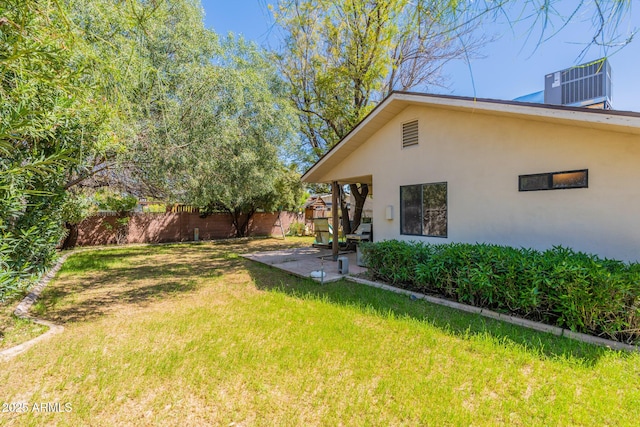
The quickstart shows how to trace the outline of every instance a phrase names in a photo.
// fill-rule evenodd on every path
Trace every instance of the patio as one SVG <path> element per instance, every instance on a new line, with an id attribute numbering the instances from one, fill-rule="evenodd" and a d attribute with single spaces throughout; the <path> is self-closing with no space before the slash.
<path id="1" fill-rule="evenodd" d="M 242 257 L 274 267 L 283 270 L 300 277 L 311 278 L 319 282 L 330 282 L 337 281 L 348 275 L 353 276 L 357 275 L 366 271 L 367 269 L 356 264 L 356 252 L 340 252 L 338 257 L 346 257 L 348 261 L 348 274 L 340 274 L 338 267 L 338 262 L 332 260 L 332 250 L 328 249 L 312 247 L 305 247 L 303 248 L 295 248 L 241 255 Z M 312 272 L 324 272 L 324 278 L 318 277 L 312 277 Z"/>

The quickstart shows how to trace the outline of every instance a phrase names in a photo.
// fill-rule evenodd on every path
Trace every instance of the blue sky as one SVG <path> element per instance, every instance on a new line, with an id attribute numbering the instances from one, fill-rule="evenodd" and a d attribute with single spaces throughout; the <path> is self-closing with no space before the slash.
<path id="1" fill-rule="evenodd" d="M 636 40 L 619 51 L 591 48 L 582 59 L 579 57 L 590 37 L 591 15 L 579 16 L 558 34 L 541 45 L 537 45 L 537 32 L 527 40 L 530 24 L 517 25 L 512 29 L 505 23 L 484 24 L 481 30 L 486 35 L 499 38 L 481 49 L 482 58 L 472 60 L 470 66 L 461 61 L 446 65 L 443 73 L 447 78 L 447 88 L 432 88 L 431 92 L 435 93 L 509 100 L 529 93 L 544 90 L 544 75 L 575 65 L 609 55 L 612 68 L 613 92 L 613 109 L 640 112 L 640 40 Z M 276 31 L 267 5 L 275 0 L 201 0 L 205 11 L 205 25 L 220 34 L 231 32 L 242 35 L 262 46 L 277 44 Z M 630 19 L 621 23 L 619 28 L 623 33 L 640 27 L 640 7 L 633 10 Z"/>

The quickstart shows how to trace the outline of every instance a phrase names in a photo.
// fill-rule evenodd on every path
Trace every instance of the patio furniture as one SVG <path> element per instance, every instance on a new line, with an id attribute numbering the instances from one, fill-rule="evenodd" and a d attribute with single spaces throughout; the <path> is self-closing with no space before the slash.
<path id="1" fill-rule="evenodd" d="M 365 267 L 362 257 L 362 254 L 359 245 L 360 242 L 367 241 L 372 241 L 372 223 L 361 223 L 355 231 L 354 233 L 346 235 L 347 245 L 353 243 L 356 248 L 356 263 L 358 266 Z"/>

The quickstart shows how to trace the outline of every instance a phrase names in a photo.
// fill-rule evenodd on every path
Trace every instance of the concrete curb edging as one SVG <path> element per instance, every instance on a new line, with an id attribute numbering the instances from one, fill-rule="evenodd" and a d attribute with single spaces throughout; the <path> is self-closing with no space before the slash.
<path id="1" fill-rule="evenodd" d="M 24 352 L 37 343 L 63 331 L 64 327 L 51 322 L 29 316 L 28 312 L 47 285 L 56 274 L 68 257 L 77 251 L 71 251 L 61 256 L 56 263 L 39 281 L 32 289 L 29 293 L 17 306 L 13 314 L 17 317 L 23 319 L 27 319 L 37 324 L 47 326 L 49 330 L 38 336 L 30 340 L 13 347 L 0 351 L 0 361 L 6 361 Z"/>
<path id="2" fill-rule="evenodd" d="M 31 348 L 35 344 L 48 338 L 56 334 L 63 332 L 64 328 L 62 326 L 46 321 L 27 316 L 23 316 L 22 318 L 29 319 L 34 323 L 43 325 L 49 327 L 49 330 L 42 334 L 30 340 L 13 347 L 0 351 L 0 361 L 7 361 Z"/>
<path id="3" fill-rule="evenodd" d="M 24 318 L 28 317 L 28 312 L 46 286 L 58 271 L 66 260 L 73 252 L 69 252 L 61 256 L 56 263 L 40 280 L 32 289 L 29 293 L 18 305 L 14 311 L 14 315 L 20 318 Z"/>
<path id="4" fill-rule="evenodd" d="M 344 279 L 357 283 L 386 290 L 392 292 L 411 296 L 417 299 L 422 299 L 432 303 L 479 315 L 535 330 L 550 333 L 557 336 L 566 337 L 586 343 L 605 347 L 616 350 L 621 350 L 633 352 L 640 352 L 640 347 L 572 331 L 558 327 L 513 316 L 496 312 L 489 310 L 419 293 L 364 279 L 351 276 L 348 276 Z"/>

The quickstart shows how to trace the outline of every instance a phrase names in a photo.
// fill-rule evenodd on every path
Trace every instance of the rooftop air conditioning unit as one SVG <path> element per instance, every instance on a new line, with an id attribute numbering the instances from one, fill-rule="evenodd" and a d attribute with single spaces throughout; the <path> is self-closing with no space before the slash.
<path id="1" fill-rule="evenodd" d="M 611 79 L 611 68 L 606 58 L 598 60 L 545 75 L 544 104 L 607 109 L 611 109 L 612 84 Z"/>

